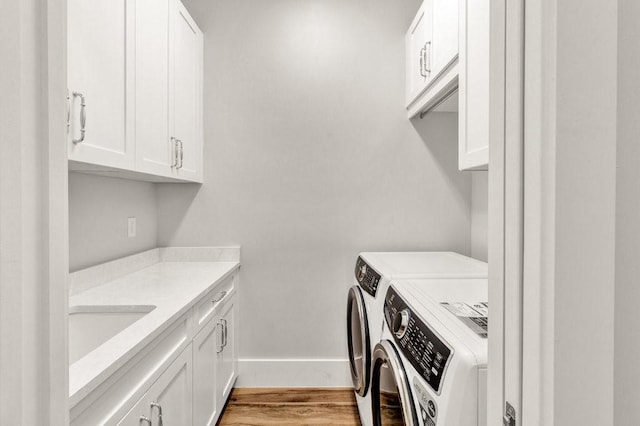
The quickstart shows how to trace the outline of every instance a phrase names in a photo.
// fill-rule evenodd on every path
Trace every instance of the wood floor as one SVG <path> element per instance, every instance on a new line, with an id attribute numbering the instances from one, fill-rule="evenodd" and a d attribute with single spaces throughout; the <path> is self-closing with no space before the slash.
<path id="1" fill-rule="evenodd" d="M 278 425 L 282 426 L 309 425 L 360 426 L 359 418 L 353 390 L 349 388 L 238 388 L 233 390 L 228 403 L 219 422 L 219 426 L 227 426 Z"/>

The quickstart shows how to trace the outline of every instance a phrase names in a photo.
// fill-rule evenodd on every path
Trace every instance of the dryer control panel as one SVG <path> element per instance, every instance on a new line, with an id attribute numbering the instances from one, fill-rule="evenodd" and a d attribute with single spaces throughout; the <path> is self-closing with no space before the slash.
<path id="1" fill-rule="evenodd" d="M 434 391 L 439 394 L 442 381 L 449 363 L 453 355 L 453 351 L 422 319 L 415 315 L 412 309 L 402 297 L 396 292 L 394 288 L 390 287 L 387 292 L 385 299 L 384 313 L 386 322 L 393 335 L 395 341 L 399 349 Z"/>
<path id="2" fill-rule="evenodd" d="M 381 276 L 372 268 L 359 256 L 356 263 L 355 270 L 355 276 L 357 281 L 362 288 L 368 293 L 375 298 L 377 292 L 379 281 L 380 283 Z"/>

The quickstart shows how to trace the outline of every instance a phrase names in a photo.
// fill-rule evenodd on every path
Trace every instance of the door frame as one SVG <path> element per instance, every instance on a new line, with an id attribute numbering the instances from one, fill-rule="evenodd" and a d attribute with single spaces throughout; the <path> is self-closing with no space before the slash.
<path id="1" fill-rule="evenodd" d="M 6 78 L 0 83 L 4 89 L 0 107 L 7 125 L 0 126 L 2 158 L 7 159 L 0 170 L 0 231 L 2 238 L 0 249 L 0 375 L 0 423 L 31 425 L 47 423 L 55 426 L 68 424 L 68 376 L 67 331 L 68 293 L 68 185 L 66 115 L 66 0 L 22 0 L 8 3 L 1 18 L 4 37 L 0 47 L 5 58 L 14 58 L 5 64 Z"/>
<path id="2" fill-rule="evenodd" d="M 502 421 L 507 401 L 515 410 L 517 425 L 522 423 L 522 353 L 524 238 L 524 180 L 525 170 L 524 147 L 524 90 L 525 0 L 508 1 L 504 0 L 490 0 L 490 119 L 489 216 L 489 295 L 491 335 L 489 339 L 488 369 L 487 424 L 492 425 Z"/>
<path id="3" fill-rule="evenodd" d="M 615 252 L 617 102 L 617 59 L 618 19 L 617 2 L 603 2 L 595 0 L 543 0 L 525 2 L 525 187 L 523 319 L 522 425 L 583 424 L 613 424 Z M 597 79 L 587 71 L 595 65 Z"/>

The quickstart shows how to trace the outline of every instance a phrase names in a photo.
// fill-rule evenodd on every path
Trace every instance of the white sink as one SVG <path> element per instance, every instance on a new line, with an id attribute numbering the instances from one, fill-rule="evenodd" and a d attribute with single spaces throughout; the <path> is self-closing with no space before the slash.
<path id="1" fill-rule="evenodd" d="M 79 306 L 69 307 L 69 365 L 83 357 L 156 308 L 152 305 L 118 306 L 95 306 Z"/>

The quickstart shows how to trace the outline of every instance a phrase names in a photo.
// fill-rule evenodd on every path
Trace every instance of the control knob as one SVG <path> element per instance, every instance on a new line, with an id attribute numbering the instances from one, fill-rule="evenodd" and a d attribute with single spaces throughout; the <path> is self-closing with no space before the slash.
<path id="1" fill-rule="evenodd" d="M 402 338 L 405 334 L 409 323 L 410 313 L 408 309 L 404 309 L 402 311 L 395 313 L 392 324 L 393 332 L 398 338 Z"/>
<path id="2" fill-rule="evenodd" d="M 366 275 L 367 271 L 367 267 L 366 265 L 362 265 L 359 269 L 358 271 L 357 280 L 360 282 L 362 282 Z"/>

